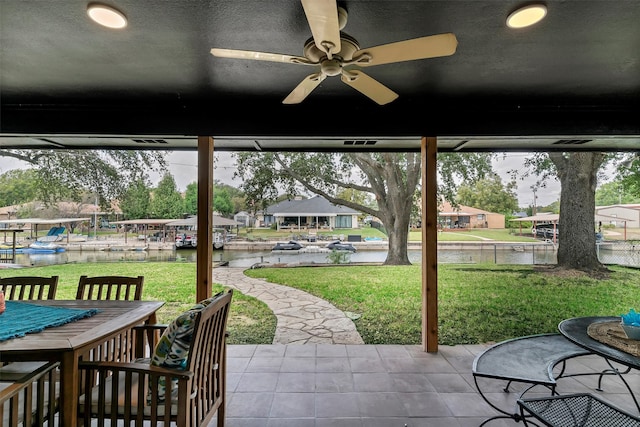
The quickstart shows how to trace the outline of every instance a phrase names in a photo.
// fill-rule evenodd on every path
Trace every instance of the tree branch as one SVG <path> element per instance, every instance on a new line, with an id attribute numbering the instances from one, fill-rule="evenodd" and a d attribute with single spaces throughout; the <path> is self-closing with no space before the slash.
<path id="1" fill-rule="evenodd" d="M 290 175 L 301 184 L 309 191 L 313 193 L 318 194 L 330 201 L 332 203 L 342 205 L 375 216 L 379 216 L 379 211 L 364 205 L 340 198 L 334 197 L 332 196 L 322 189 L 314 185 L 303 176 L 292 169 L 291 170 L 278 153 L 275 157 L 276 162 Z"/>

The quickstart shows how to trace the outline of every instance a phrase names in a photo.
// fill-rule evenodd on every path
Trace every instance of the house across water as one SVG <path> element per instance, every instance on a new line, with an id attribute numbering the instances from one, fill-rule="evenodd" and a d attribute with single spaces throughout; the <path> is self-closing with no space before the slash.
<path id="1" fill-rule="evenodd" d="M 315 196 L 308 199 L 298 198 L 283 201 L 270 206 L 256 219 L 260 226 L 269 227 L 276 223 L 276 229 L 293 229 L 297 230 L 304 229 L 319 229 L 331 230 L 337 228 L 359 228 L 358 216 L 362 213 L 353 209 L 343 206 L 333 204 L 321 196 Z"/>

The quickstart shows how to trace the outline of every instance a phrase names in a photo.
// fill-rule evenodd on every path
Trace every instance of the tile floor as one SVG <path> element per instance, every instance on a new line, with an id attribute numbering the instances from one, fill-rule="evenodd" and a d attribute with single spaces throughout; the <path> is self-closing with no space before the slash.
<path id="1" fill-rule="evenodd" d="M 485 346 L 440 346 L 437 354 L 423 352 L 419 346 L 387 345 L 308 345 L 230 345 L 228 349 L 226 427 L 478 427 L 485 419 L 499 414 L 485 402 L 477 391 L 472 374 L 473 359 Z M 558 392 L 565 393 L 587 391 L 595 393 L 632 413 L 639 413 L 619 378 L 607 377 L 603 383 L 604 392 L 596 392 L 597 376 L 581 376 L 561 379 L 558 384 Z M 514 411 L 516 393 L 504 393 L 505 381 L 481 379 L 487 398 L 499 406 Z M 598 372 L 608 366 L 598 356 L 587 356 L 568 361 L 568 372 Z M 624 377 L 640 395 L 640 375 L 634 371 Z M 518 426 L 512 419 L 498 419 L 488 423 L 487 427 Z M 514 384 L 511 389 L 516 391 L 521 384 Z"/>

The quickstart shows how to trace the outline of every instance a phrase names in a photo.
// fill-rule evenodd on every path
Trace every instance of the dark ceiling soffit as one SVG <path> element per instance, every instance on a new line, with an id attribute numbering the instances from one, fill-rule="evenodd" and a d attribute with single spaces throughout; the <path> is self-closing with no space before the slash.
<path id="1" fill-rule="evenodd" d="M 557 136 L 523 136 L 513 137 L 495 136 L 473 137 L 466 136 L 450 137 L 438 137 L 438 152 L 540 152 L 563 151 L 604 151 L 635 152 L 640 151 L 640 135 L 626 136 L 609 136 L 587 135 Z M 286 137 L 279 138 L 247 136 L 248 137 L 214 137 L 214 149 L 218 151 L 239 152 L 243 151 L 328 152 L 420 152 L 421 137 L 382 137 L 378 138 L 360 137 Z M 102 135 L 87 136 L 83 135 L 0 135 L 0 149 L 83 149 L 130 150 L 192 151 L 197 150 L 197 137 L 161 135 L 151 136 Z"/>

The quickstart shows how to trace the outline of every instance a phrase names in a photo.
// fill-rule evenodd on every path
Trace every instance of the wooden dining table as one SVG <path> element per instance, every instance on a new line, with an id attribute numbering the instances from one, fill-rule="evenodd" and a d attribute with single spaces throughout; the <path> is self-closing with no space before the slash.
<path id="1" fill-rule="evenodd" d="M 100 347 L 105 343 L 144 322 L 155 323 L 157 310 L 165 303 L 156 301 L 110 301 L 66 300 L 37 300 L 38 305 L 76 309 L 97 309 L 98 313 L 93 316 L 55 327 L 47 328 L 40 332 L 34 333 L 0 342 L 0 362 L 31 361 L 60 361 L 60 425 L 67 427 L 75 427 L 77 423 L 77 407 L 80 393 L 78 364 L 82 357 L 87 355 L 90 350 Z"/>

